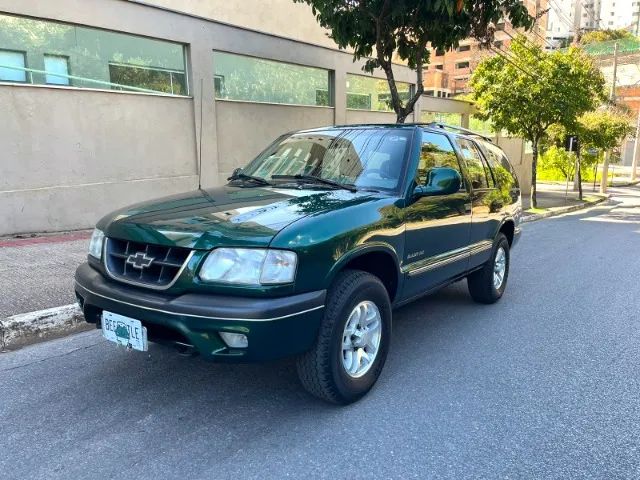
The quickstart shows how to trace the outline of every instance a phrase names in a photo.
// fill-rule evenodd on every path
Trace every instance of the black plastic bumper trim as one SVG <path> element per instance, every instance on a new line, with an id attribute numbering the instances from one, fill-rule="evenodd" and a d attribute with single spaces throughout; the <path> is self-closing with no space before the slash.
<path id="1" fill-rule="evenodd" d="M 86 301 L 87 294 L 96 296 L 106 300 L 141 309 L 173 315 L 214 320 L 260 322 L 273 321 L 300 315 L 324 308 L 326 290 L 314 291 L 286 297 L 268 298 L 238 297 L 187 293 L 176 297 L 172 297 L 155 292 L 143 292 L 138 289 L 114 284 L 106 279 L 102 275 L 86 263 L 77 268 L 75 282 L 77 291 Z"/>

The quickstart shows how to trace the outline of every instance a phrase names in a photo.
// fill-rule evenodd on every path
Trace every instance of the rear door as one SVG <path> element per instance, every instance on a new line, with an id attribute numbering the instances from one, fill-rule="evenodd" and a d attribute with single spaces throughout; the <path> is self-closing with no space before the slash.
<path id="1" fill-rule="evenodd" d="M 430 289 L 467 270 L 468 260 L 467 247 L 469 243 L 471 223 L 471 198 L 464 181 L 462 187 L 458 192 L 447 195 L 429 196 L 414 200 L 405 210 L 405 249 L 403 263 L 403 270 L 406 274 L 404 293 L 406 299 Z M 423 131 L 420 156 L 414 185 L 424 185 L 430 169 L 437 167 L 451 167 L 461 172 L 461 167 L 453 145 L 448 135 L 434 132 Z"/>
<path id="2" fill-rule="evenodd" d="M 495 236 L 501 224 L 502 212 L 502 207 L 493 173 L 489 167 L 478 145 L 471 138 L 457 137 L 455 142 L 463 159 L 468 179 L 472 188 L 471 200 L 472 204 L 472 214 L 470 244 L 470 268 L 480 265 L 489 259 Z"/>

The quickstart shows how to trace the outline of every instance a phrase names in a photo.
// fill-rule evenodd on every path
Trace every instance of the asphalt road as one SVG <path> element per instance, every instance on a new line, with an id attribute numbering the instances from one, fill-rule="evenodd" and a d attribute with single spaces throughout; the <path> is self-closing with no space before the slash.
<path id="1" fill-rule="evenodd" d="M 215 479 L 238 478 L 431 478 L 640 479 L 640 259 L 640 188 L 617 189 L 613 204 L 586 212 L 525 224 L 523 239 L 513 253 L 511 274 L 505 298 L 493 307 L 472 304 L 463 281 L 395 313 L 393 348 L 377 387 L 359 403 L 343 408 L 323 404 L 300 390 L 291 360 L 261 365 L 218 365 L 181 357 L 162 347 L 151 348 L 150 356 L 124 351 L 107 343 L 94 331 L 0 355 L 0 476 L 4 479 L 198 478 Z"/>

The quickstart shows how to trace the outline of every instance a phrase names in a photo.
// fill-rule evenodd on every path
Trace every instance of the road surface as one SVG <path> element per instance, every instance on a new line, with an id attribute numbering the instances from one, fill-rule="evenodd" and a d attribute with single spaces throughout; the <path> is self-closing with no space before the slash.
<path id="1" fill-rule="evenodd" d="M 378 385 L 360 402 L 342 409 L 319 402 L 300 389 L 291 360 L 261 365 L 219 365 L 180 356 L 162 347 L 152 347 L 149 356 L 116 348 L 93 331 L 0 355 L 0 474 L 3 479 L 200 478 L 308 478 L 433 478 L 638 479 L 640 470 L 640 188 L 614 189 L 612 203 L 588 211 L 526 224 L 520 244 L 514 251 L 506 296 L 494 306 L 472 304 L 463 281 L 396 312 L 391 353 Z"/>

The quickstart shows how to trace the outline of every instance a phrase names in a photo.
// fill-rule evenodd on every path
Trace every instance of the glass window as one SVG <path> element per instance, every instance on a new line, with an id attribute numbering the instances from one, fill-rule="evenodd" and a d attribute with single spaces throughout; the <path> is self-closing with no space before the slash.
<path id="1" fill-rule="evenodd" d="M 393 111 L 388 83 L 386 79 L 379 79 L 371 77 L 359 75 L 347 74 L 347 108 L 352 109 L 382 111 Z M 396 82 L 396 86 L 401 99 L 404 103 L 410 98 L 411 84 L 402 82 Z"/>
<path id="2" fill-rule="evenodd" d="M 469 62 L 467 61 L 463 62 L 460 62 L 456 63 L 456 69 L 464 69 L 469 68 Z"/>
<path id="3" fill-rule="evenodd" d="M 46 73 L 45 80 L 47 84 L 64 85 L 70 85 L 69 76 L 68 57 L 61 56 L 45 55 L 44 58 L 44 64 Z"/>
<path id="4" fill-rule="evenodd" d="M 421 111 L 421 123 L 431 123 L 433 122 L 456 126 L 461 126 L 462 122 L 462 114 L 443 112 Z"/>
<path id="5" fill-rule="evenodd" d="M 252 57 L 221 52 L 214 52 L 213 56 L 215 73 L 214 77 L 215 99 L 298 105 L 321 106 L 331 106 L 330 83 L 330 72 L 324 69 L 297 65 Z"/>
<path id="6" fill-rule="evenodd" d="M 507 188 L 518 187 L 518 183 L 515 171 L 501 148 L 488 141 L 478 142 L 484 154 L 486 160 L 497 183 L 503 188 Z"/>
<path id="7" fill-rule="evenodd" d="M 3 50 L 0 50 L 0 81 L 15 82 L 26 82 L 27 78 L 25 68 L 25 55 L 23 52 Z"/>
<path id="8" fill-rule="evenodd" d="M 451 143 L 446 135 L 428 132 L 424 132 L 422 142 L 421 151 L 416 181 L 420 186 L 425 184 L 431 169 L 441 167 L 447 167 L 455 169 L 460 173 L 460 168 L 456 154 Z"/>
<path id="9" fill-rule="evenodd" d="M 456 138 L 456 142 L 461 151 L 472 186 L 475 189 L 489 188 L 489 186 L 493 186 L 493 180 L 491 177 L 479 151 L 475 144 L 469 140 L 462 138 Z"/>
<path id="10" fill-rule="evenodd" d="M 311 175 L 341 183 L 350 184 L 360 188 L 371 188 L 383 190 L 396 190 L 404 177 L 403 173 L 406 165 L 407 150 L 411 140 L 412 130 L 374 128 L 355 129 L 330 129 L 296 133 L 282 138 L 262 153 L 244 169 L 245 173 L 285 184 L 291 182 L 272 177 L 276 175 Z"/>
<path id="11" fill-rule="evenodd" d="M 27 80 L 35 84 L 47 84 L 70 85 L 81 88 L 92 88 L 183 95 L 187 94 L 184 45 L 180 44 L 86 27 L 0 14 L 0 50 L 20 51 L 23 59 L 13 58 L 21 66 L 28 65 L 27 72 L 20 81 Z M 0 72 L 0 79 L 7 81 L 17 81 L 5 78 Z M 0 64 L 4 64 L 8 59 L 0 58 Z"/>

